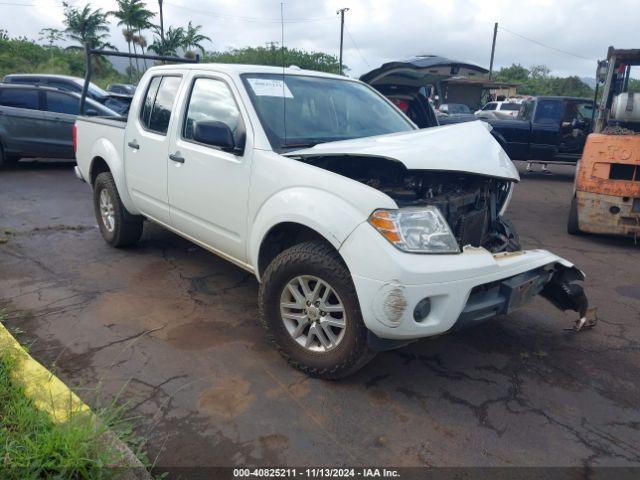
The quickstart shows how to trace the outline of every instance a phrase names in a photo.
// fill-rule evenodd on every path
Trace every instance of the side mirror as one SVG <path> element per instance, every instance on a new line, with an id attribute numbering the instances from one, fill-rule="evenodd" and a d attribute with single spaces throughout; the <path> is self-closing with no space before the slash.
<path id="1" fill-rule="evenodd" d="M 229 126 L 223 122 L 219 121 L 198 121 L 194 123 L 193 139 L 197 142 L 212 146 L 218 147 L 225 150 L 232 150 L 236 147 L 233 134 Z"/>

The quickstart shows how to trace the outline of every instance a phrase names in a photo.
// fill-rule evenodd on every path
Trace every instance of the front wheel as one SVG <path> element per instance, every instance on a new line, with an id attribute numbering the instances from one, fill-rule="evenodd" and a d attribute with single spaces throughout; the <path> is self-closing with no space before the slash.
<path id="1" fill-rule="evenodd" d="M 110 172 L 103 172 L 98 175 L 95 181 L 93 193 L 94 197 L 94 209 L 99 228 L 104 239 L 109 245 L 116 247 L 122 247 L 134 244 L 138 241 L 141 236 L 143 228 L 143 221 L 142 217 L 133 215 L 127 211 L 122 203 L 113 178 Z"/>
<path id="2" fill-rule="evenodd" d="M 579 227 L 578 208 L 577 202 L 577 198 L 574 196 L 571 202 L 570 210 L 568 219 L 567 224 L 567 232 L 572 235 L 578 235 L 583 234 Z"/>
<path id="3" fill-rule="evenodd" d="M 283 357 L 293 366 L 311 376 L 329 379 L 337 379 L 347 376 L 364 366 L 373 356 L 367 346 L 367 330 L 362 319 L 357 296 L 350 274 L 335 250 L 321 242 L 306 242 L 294 246 L 284 251 L 269 265 L 264 274 L 259 293 L 259 305 L 262 322 L 273 342 Z"/>

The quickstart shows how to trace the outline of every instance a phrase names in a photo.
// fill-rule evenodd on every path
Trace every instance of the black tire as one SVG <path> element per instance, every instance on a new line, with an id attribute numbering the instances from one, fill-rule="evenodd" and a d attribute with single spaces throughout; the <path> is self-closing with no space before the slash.
<path id="1" fill-rule="evenodd" d="M 508 238 L 508 241 L 506 249 L 507 252 L 514 252 L 522 250 L 519 234 L 516 229 L 512 221 L 504 217 L 500 217 L 501 221 L 507 226 L 507 230 L 506 234 Z"/>
<path id="2" fill-rule="evenodd" d="M 280 253 L 267 268 L 262 278 L 259 293 L 259 310 L 262 323 L 268 332 L 270 339 L 289 364 L 311 376 L 334 380 L 348 376 L 364 366 L 375 355 L 367 347 L 367 330 L 363 321 L 355 288 L 349 272 L 337 253 L 330 245 L 321 242 L 311 241 L 296 245 Z M 328 283 L 341 299 L 346 315 L 346 325 L 343 337 L 333 349 L 322 352 L 315 352 L 297 343 L 287 329 L 280 315 L 280 300 L 282 292 L 290 281 L 300 275 L 313 275 Z"/>
<path id="3" fill-rule="evenodd" d="M 114 247 L 124 247 L 134 244 L 140 239 L 143 229 L 143 218 L 139 216 L 135 216 L 128 212 L 122 203 L 112 176 L 110 172 L 103 172 L 98 175 L 94 183 L 93 195 L 94 199 L 94 208 L 97 222 L 102 235 L 105 241 L 110 245 Z M 111 230 L 101 215 L 100 200 L 103 190 L 107 193 L 111 200 L 113 207 L 113 225 Z"/>
<path id="4" fill-rule="evenodd" d="M 580 235 L 583 233 L 579 227 L 578 211 L 577 204 L 577 198 L 574 196 L 571 202 L 570 210 L 568 219 L 567 224 L 567 232 L 572 235 Z"/>

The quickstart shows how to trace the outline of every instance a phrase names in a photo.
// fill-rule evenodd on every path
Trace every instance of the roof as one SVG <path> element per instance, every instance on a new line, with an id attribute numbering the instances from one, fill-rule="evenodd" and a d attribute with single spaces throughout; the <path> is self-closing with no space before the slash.
<path id="1" fill-rule="evenodd" d="M 49 78 L 69 80 L 77 82 L 77 81 L 84 82 L 84 78 L 65 75 L 51 74 L 9 74 L 4 77 L 5 79 L 14 77 Z"/>
<path id="2" fill-rule="evenodd" d="M 293 66 L 284 68 L 280 67 L 259 65 L 239 64 L 213 63 L 191 63 L 187 64 L 177 64 L 157 66 L 150 68 L 149 71 L 168 70 L 207 70 L 224 73 L 235 76 L 248 73 L 252 73 L 298 75 L 325 77 L 346 80 L 355 80 L 351 78 L 331 73 L 303 69 Z"/>

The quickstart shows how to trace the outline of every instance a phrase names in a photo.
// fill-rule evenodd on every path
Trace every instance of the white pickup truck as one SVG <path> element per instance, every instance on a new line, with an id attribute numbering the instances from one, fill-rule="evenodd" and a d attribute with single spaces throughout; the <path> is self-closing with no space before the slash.
<path id="1" fill-rule="evenodd" d="M 262 322 L 279 351 L 292 365 L 315 377 L 340 378 L 358 369 L 378 351 L 397 347 L 419 338 L 436 335 L 498 315 L 507 314 L 540 293 L 561 309 L 574 309 L 584 318 L 587 302 L 579 283 L 585 276 L 569 262 L 545 250 L 521 250 L 513 225 L 503 218 L 519 173 L 489 131 L 489 127 L 480 121 L 420 130 L 387 99 L 362 82 L 334 75 L 297 69 L 234 65 L 200 64 L 153 67 L 145 74 L 135 94 L 127 120 L 79 116 L 74 133 L 77 160 L 76 175 L 92 187 L 97 221 L 105 241 L 116 248 L 133 244 L 141 237 L 144 219 L 153 221 L 255 274 L 260 284 L 259 306 Z"/>

